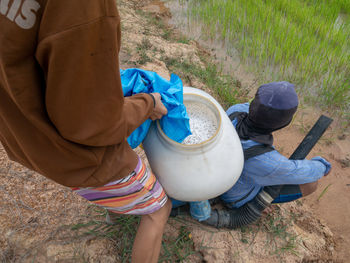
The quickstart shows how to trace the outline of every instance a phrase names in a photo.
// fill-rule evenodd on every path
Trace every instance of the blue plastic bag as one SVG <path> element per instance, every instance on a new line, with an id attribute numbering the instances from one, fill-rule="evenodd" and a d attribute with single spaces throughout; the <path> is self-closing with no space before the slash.
<path id="1" fill-rule="evenodd" d="M 168 109 L 168 114 L 161 119 L 160 122 L 161 127 L 166 135 L 173 140 L 181 143 L 187 136 L 191 134 L 189 122 L 189 118 L 186 112 L 186 109 L 183 103 L 183 85 L 181 79 L 176 75 L 172 73 L 170 81 L 163 78 L 154 72 L 133 68 L 132 69 L 120 70 L 121 80 L 123 91 L 125 97 L 140 93 L 150 93 L 157 92 L 161 94 L 163 104 Z M 136 148 L 145 138 L 152 121 L 148 119 L 128 137 L 128 142 L 132 148 Z"/>

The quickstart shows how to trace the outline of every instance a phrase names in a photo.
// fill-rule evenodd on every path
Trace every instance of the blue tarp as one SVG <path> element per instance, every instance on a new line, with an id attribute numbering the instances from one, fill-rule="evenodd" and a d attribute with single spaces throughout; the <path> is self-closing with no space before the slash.
<path id="1" fill-rule="evenodd" d="M 120 71 L 122 86 L 125 97 L 140 93 L 150 93 L 157 92 L 161 94 L 163 104 L 164 104 L 168 111 L 168 114 L 161 119 L 160 122 L 161 127 L 167 136 L 173 140 L 181 143 L 187 136 L 191 134 L 189 122 L 189 118 L 186 112 L 186 109 L 183 103 L 183 85 L 181 79 L 176 75 L 172 74 L 170 81 L 163 78 L 154 72 L 133 68 Z M 148 119 L 128 137 L 128 142 L 132 148 L 136 148 L 145 138 L 152 121 Z"/>

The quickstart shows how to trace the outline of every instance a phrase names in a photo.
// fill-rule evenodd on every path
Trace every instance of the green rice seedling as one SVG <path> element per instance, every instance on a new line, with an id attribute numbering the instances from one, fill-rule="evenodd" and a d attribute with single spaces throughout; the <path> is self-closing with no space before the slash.
<path id="1" fill-rule="evenodd" d="M 247 64 L 253 61 L 257 72 L 263 72 L 261 81 L 273 81 L 280 79 L 292 81 L 300 87 L 300 91 L 309 96 L 322 105 L 345 111 L 350 111 L 350 40 L 350 0 L 335 0 L 331 1 L 321 0 L 317 1 L 311 0 L 281 0 L 277 1 L 273 0 L 258 1 L 252 0 L 237 0 L 233 1 L 219 0 L 190 0 L 188 13 L 190 20 L 203 23 L 204 32 L 208 38 L 218 38 L 226 42 L 229 49 L 233 47 L 240 51 L 241 59 Z"/>

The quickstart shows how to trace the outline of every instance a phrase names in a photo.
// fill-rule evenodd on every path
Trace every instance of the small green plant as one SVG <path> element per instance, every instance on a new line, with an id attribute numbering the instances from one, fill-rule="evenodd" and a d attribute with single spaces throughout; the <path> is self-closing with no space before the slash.
<path id="1" fill-rule="evenodd" d="M 152 45 L 149 39 L 150 38 L 144 37 L 142 40 L 141 44 L 142 48 L 147 50 L 151 49 Z"/>
<path id="2" fill-rule="evenodd" d="M 332 184 L 328 184 L 323 190 L 317 199 L 317 201 L 321 201 L 320 200 L 325 194 L 328 190 L 329 188 Z"/>
<path id="3" fill-rule="evenodd" d="M 192 239 L 192 234 L 186 226 L 180 226 L 179 232 L 176 237 L 165 235 L 163 239 L 162 246 L 162 252 L 158 262 L 182 262 L 188 257 L 193 254 L 198 253 L 194 249 L 194 243 Z"/>
<path id="4" fill-rule="evenodd" d="M 169 40 L 171 36 L 172 33 L 171 30 L 170 30 L 167 28 L 165 28 L 162 33 L 162 37 L 166 40 Z"/>
<path id="5" fill-rule="evenodd" d="M 149 15 L 151 14 L 144 13 L 144 17 L 149 18 L 147 19 L 151 22 L 150 23 L 154 25 L 158 28 L 162 30 L 166 30 L 167 29 L 165 24 L 161 18 L 155 16 Z"/>
<path id="6" fill-rule="evenodd" d="M 240 232 L 241 236 L 240 241 L 245 244 L 248 244 L 249 242 L 249 240 L 248 240 L 250 235 L 252 231 L 252 227 L 248 225 L 249 226 L 244 226 L 240 228 Z"/>
<path id="7" fill-rule="evenodd" d="M 71 226 L 71 230 L 77 231 L 78 235 L 85 236 L 93 236 L 99 238 L 106 238 L 117 242 L 117 252 L 123 262 L 130 262 L 131 257 L 131 253 L 133 242 L 136 232 L 137 226 L 141 217 L 124 215 L 117 218 L 115 225 L 108 225 L 105 221 L 106 211 L 100 208 L 96 207 L 93 211 L 89 218 L 93 218 L 87 222 L 81 223 L 76 224 Z"/>
<path id="8" fill-rule="evenodd" d="M 299 240 L 297 235 L 288 232 L 288 226 L 292 223 L 293 219 L 292 215 L 286 218 L 281 215 L 279 210 L 278 214 L 269 215 L 263 223 L 264 229 L 268 236 L 268 243 L 273 245 L 274 249 L 273 253 L 278 254 L 284 252 L 288 252 L 298 256 L 298 251 L 297 253 L 296 248 L 299 244 L 298 245 Z"/>
<path id="9" fill-rule="evenodd" d="M 147 54 L 146 51 L 149 51 L 152 47 L 152 45 L 148 38 L 143 38 L 141 43 L 137 45 L 136 50 L 137 48 L 137 52 L 139 56 L 139 58 L 138 63 L 141 65 L 146 64 L 146 63 L 151 61 L 151 60 Z"/>
<path id="10" fill-rule="evenodd" d="M 187 80 L 190 84 L 193 76 L 197 78 L 215 93 L 223 107 L 226 108 L 230 106 L 246 99 L 246 94 L 244 90 L 238 88 L 239 84 L 236 79 L 231 76 L 227 75 L 222 75 L 215 64 L 202 58 L 205 66 L 203 68 L 197 65 L 195 65 L 187 61 L 181 61 L 176 58 L 163 57 L 163 60 L 169 69 L 180 76 L 180 78 Z"/>
<path id="11" fill-rule="evenodd" d="M 190 42 L 189 38 L 188 38 L 185 36 L 184 35 L 180 35 L 177 39 L 177 42 L 185 44 L 189 44 Z"/>
<path id="12" fill-rule="evenodd" d="M 133 243 L 136 233 L 140 218 L 139 216 L 135 216 L 123 215 L 115 219 L 115 225 L 109 225 L 105 222 L 106 212 L 104 209 L 93 206 L 92 205 L 88 216 L 87 214 L 88 221 L 83 223 L 78 223 L 70 226 L 70 229 L 77 232 L 77 237 L 82 236 L 92 236 L 92 237 L 109 239 L 115 243 L 116 252 L 119 256 L 122 262 L 130 262 Z M 198 253 L 194 249 L 194 245 L 191 232 L 187 226 L 180 226 L 177 235 L 167 234 L 163 235 L 162 250 L 159 258 L 159 262 L 182 262 L 191 255 Z"/>

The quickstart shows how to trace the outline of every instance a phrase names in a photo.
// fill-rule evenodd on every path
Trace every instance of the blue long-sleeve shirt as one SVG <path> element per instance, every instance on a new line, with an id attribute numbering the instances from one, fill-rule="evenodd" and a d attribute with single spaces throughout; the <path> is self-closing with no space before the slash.
<path id="1" fill-rule="evenodd" d="M 238 208 L 254 198 L 264 186 L 272 185 L 291 184 L 302 184 L 314 182 L 321 178 L 324 174 L 328 172 L 331 166 L 326 160 L 321 157 L 315 157 L 310 160 L 290 160 L 279 153 L 279 152 L 275 150 L 251 158 L 245 161 L 242 173 L 235 185 L 228 191 L 221 196 L 221 198 L 224 202 L 233 203 L 233 207 Z M 249 103 L 238 104 L 231 107 L 227 110 L 227 114 L 229 115 L 234 112 L 249 112 Z M 260 144 L 251 140 L 241 140 L 243 149 L 246 149 L 258 144 Z M 236 119 L 232 121 L 232 122 L 235 127 L 237 123 Z"/>

